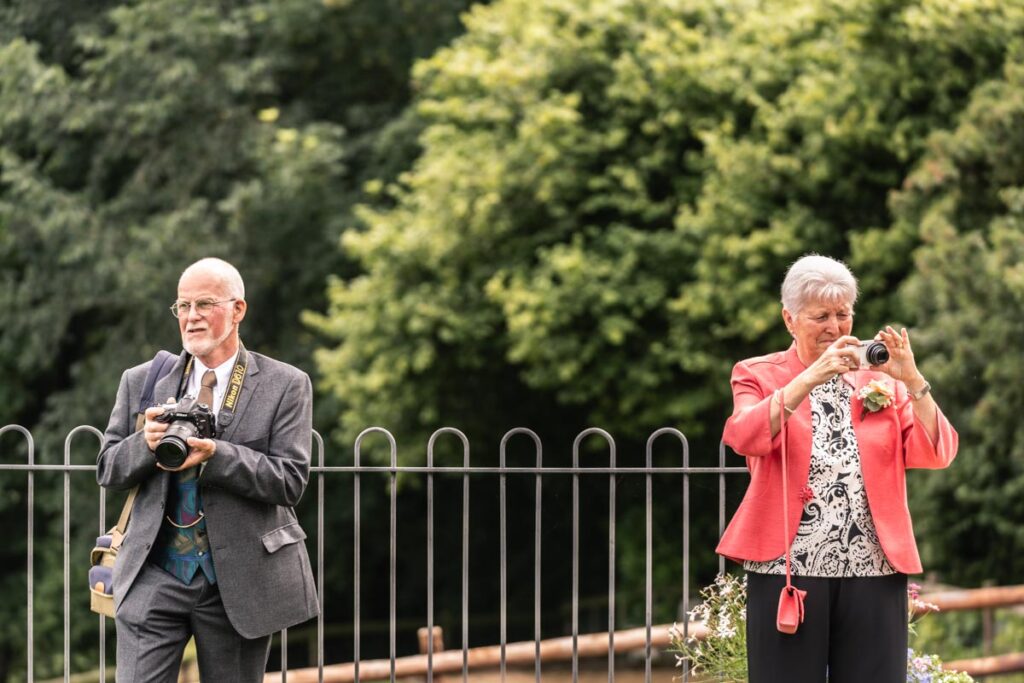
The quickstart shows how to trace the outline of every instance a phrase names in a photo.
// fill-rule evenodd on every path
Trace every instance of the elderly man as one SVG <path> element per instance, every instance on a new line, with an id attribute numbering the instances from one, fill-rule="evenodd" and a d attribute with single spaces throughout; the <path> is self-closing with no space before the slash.
<path id="1" fill-rule="evenodd" d="M 293 511 L 306 486 L 310 462 L 312 397 L 309 377 L 296 368 L 243 348 L 238 331 L 247 310 L 243 282 L 237 270 L 225 261 L 209 258 L 194 263 L 182 273 L 171 313 L 177 318 L 184 349 L 170 373 L 157 382 L 154 395 L 174 403 L 189 395 L 214 412 L 216 429 L 210 438 L 188 437 L 183 462 L 177 467 L 158 461 L 155 452 L 170 425 L 157 419 L 166 411 L 160 406 L 145 409 L 143 429 L 134 430 L 149 362 L 124 372 L 97 464 L 97 483 L 111 489 L 138 489 L 126 536 L 114 568 L 113 585 L 116 614 L 118 682 L 176 681 L 184 646 L 194 635 L 201 678 L 205 681 L 262 681 L 272 633 L 318 615 L 318 602 L 302 530 Z"/>

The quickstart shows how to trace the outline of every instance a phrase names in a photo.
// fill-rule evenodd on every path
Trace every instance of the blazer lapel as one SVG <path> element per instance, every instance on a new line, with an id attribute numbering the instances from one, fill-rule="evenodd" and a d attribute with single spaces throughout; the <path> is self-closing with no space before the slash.
<path id="1" fill-rule="evenodd" d="M 258 386 L 260 380 L 258 363 L 254 354 L 246 350 L 248 360 L 245 374 L 236 407 L 230 417 L 225 416 L 223 420 L 218 415 L 218 425 L 221 432 L 218 438 L 229 441 L 235 432 L 248 405 Z"/>

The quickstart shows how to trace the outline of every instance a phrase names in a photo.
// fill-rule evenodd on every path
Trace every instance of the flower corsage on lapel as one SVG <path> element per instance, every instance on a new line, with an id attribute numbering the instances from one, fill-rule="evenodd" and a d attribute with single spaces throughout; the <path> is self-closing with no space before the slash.
<path id="1" fill-rule="evenodd" d="M 863 408 L 861 418 L 863 420 L 869 412 L 873 413 L 890 406 L 895 396 L 894 389 L 881 380 L 872 380 L 859 390 L 858 396 L 862 401 Z"/>

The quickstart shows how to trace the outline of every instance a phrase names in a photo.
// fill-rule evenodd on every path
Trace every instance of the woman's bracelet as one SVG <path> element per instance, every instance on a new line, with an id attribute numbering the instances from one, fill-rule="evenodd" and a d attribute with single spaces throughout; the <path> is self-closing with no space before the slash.
<path id="1" fill-rule="evenodd" d="M 917 401 L 921 399 L 931 391 L 931 385 L 925 380 L 922 387 L 917 391 L 913 391 L 908 388 L 908 394 L 912 400 Z"/>
<path id="2" fill-rule="evenodd" d="M 788 407 L 783 404 L 780 404 L 783 409 L 789 414 L 791 415 L 795 413 L 795 410 Z M 771 397 L 772 402 L 779 403 L 775 394 Z"/>

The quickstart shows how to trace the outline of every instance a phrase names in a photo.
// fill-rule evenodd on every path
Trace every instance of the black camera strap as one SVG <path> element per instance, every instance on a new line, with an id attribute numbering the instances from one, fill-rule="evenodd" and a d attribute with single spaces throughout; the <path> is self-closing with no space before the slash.
<path id="1" fill-rule="evenodd" d="M 231 371 L 228 388 L 224 395 L 221 406 L 216 419 L 216 436 L 220 436 L 233 420 L 248 366 L 248 354 L 243 344 L 239 340 L 239 349 L 235 364 Z M 194 356 L 190 356 L 185 368 L 181 382 L 180 394 L 187 387 L 193 367 Z"/>

